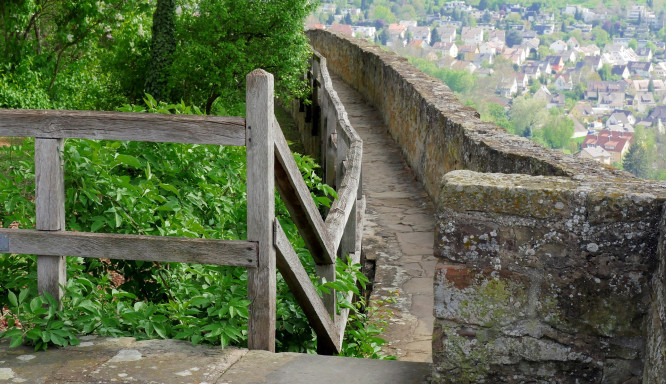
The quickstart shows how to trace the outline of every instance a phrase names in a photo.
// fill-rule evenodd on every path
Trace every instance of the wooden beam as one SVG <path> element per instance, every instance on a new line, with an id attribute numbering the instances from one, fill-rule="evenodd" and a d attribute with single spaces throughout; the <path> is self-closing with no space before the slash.
<path id="1" fill-rule="evenodd" d="M 355 252 L 349 254 L 352 264 L 359 264 L 361 260 L 363 230 L 365 219 L 365 213 L 366 203 L 365 196 L 363 196 L 357 200 L 356 223 L 356 247 Z M 336 320 L 336 324 L 338 328 L 338 332 L 340 336 L 340 342 L 342 342 L 344 335 L 349 315 L 349 308 L 342 308 L 339 315 Z M 353 298 L 353 292 L 347 292 L 346 296 L 347 302 L 352 302 Z"/>
<path id="2" fill-rule="evenodd" d="M 341 340 L 336 326 L 329 314 L 304 268 L 277 220 L 275 222 L 275 233 L 274 237 L 277 250 L 277 265 L 279 270 L 307 317 L 310 324 L 317 334 L 318 353 L 323 354 L 332 354 L 340 352 L 341 344 Z"/>
<path id="3" fill-rule="evenodd" d="M 291 216 L 316 263 L 321 264 L 335 264 L 333 248 L 328 238 L 325 225 L 308 188 L 305 183 L 277 121 L 274 121 L 275 139 L 275 178 L 277 188 Z"/>
<path id="4" fill-rule="evenodd" d="M 223 117 L 162 114 L 86 111 L 28 110 L 0 110 L 0 136 L 9 137 L 74 138 L 101 140 L 117 140 L 208 144 L 245 146 L 245 119 L 240 117 Z"/>
<path id="5" fill-rule="evenodd" d="M 4 252 L 16 254 L 34 254 L 54 256 L 66 256 L 90 258 L 102 258 L 164 262 L 174 262 L 219 265 L 240 266 L 250 268 L 257 268 L 257 243 L 245 241 L 236 241 L 190 238 L 77 232 L 44 231 L 0 228 L 0 238 L 8 239 L 8 249 Z"/>
<path id="6" fill-rule="evenodd" d="M 248 74 L 246 79 L 247 169 L 247 241 L 256 241 L 259 245 L 257 268 L 248 270 L 248 296 L 251 301 L 248 325 L 248 348 L 275 352 L 276 302 L 276 257 L 273 239 L 273 226 L 275 211 L 275 198 L 274 153 L 275 139 L 273 126 L 274 118 L 274 79 L 270 73 L 257 69 Z"/>
<path id="7" fill-rule="evenodd" d="M 54 232 L 65 230 L 65 197 L 64 174 L 64 161 L 62 156 L 64 148 L 64 139 L 43 139 L 37 138 L 35 142 L 35 192 L 36 230 Z M 59 303 L 63 293 L 62 287 L 66 285 L 66 260 L 64 255 L 51 256 L 47 253 L 34 252 L 37 256 L 38 291 L 42 294 L 47 292 Z"/>
<path id="8" fill-rule="evenodd" d="M 333 203 L 325 221 L 329 237 L 337 251 L 349 218 L 352 212 L 357 199 L 358 188 L 360 182 L 362 155 L 362 142 L 353 142 L 347 153 L 347 158 L 349 169 L 345 174 L 338 190 L 338 198 Z"/>

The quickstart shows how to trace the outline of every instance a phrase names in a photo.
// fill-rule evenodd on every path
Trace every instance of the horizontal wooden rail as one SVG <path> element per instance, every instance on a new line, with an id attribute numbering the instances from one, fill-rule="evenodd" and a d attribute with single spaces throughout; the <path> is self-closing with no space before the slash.
<path id="1" fill-rule="evenodd" d="M 274 238 L 277 254 L 277 267 L 306 315 L 310 324 L 317 334 L 318 352 L 328 354 L 340 352 L 342 338 L 338 333 L 338 327 L 333 321 L 322 300 L 319 296 L 307 273 L 277 220 L 276 219 Z"/>
<path id="2" fill-rule="evenodd" d="M 0 137 L 75 138 L 101 140 L 115 140 L 161 142 L 227 145 L 244 146 L 246 141 L 245 119 L 241 117 L 222 117 L 141 113 L 82 111 L 31 110 L 0 110 Z"/>
<path id="3" fill-rule="evenodd" d="M 34 254 L 52 256 L 66 256 L 92 258 L 102 258 L 164 262 L 173 262 L 237 266 L 257 268 L 257 242 L 170 237 L 77 232 L 45 231 L 18 229 L 0 229 L 0 253 L 27 254 Z"/>
<path id="4" fill-rule="evenodd" d="M 309 190 L 305 183 L 277 121 L 275 121 L 275 171 L 276 185 L 284 203 L 305 242 L 315 261 L 319 264 L 335 264 L 335 251 L 326 233 L 324 222 L 317 208 Z"/>
<path id="5" fill-rule="evenodd" d="M 353 142 L 348 152 L 347 161 L 348 168 L 344 175 L 338 191 L 338 198 L 334 201 L 326 218 L 325 222 L 328 235 L 332 243 L 336 245 L 336 251 L 344 232 L 346 224 L 356 202 L 361 174 L 362 150 L 362 142 Z"/>

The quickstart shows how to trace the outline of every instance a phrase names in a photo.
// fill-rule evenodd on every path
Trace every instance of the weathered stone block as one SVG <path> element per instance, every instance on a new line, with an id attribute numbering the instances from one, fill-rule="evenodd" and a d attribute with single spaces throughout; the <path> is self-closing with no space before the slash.
<path id="1" fill-rule="evenodd" d="M 624 382 L 641 379 L 647 331 L 645 325 L 654 302 L 650 295 L 649 284 L 658 261 L 656 255 L 662 203 L 649 199 L 641 192 L 639 198 L 628 186 L 619 185 L 616 193 L 607 198 L 598 198 L 607 192 L 607 186 L 553 177 L 533 177 L 456 171 L 446 175 L 436 240 L 436 254 L 441 258 L 435 277 L 435 312 L 437 333 L 433 343 L 434 361 L 440 382 L 456 382 L 462 380 L 494 382 Z M 612 208 L 602 218 L 590 214 L 590 207 L 600 206 L 600 201 Z"/>

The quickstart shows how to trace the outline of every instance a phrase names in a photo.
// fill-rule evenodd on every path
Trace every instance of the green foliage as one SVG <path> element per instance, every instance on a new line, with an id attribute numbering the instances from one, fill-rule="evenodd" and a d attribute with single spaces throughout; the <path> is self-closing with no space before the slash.
<path id="1" fill-rule="evenodd" d="M 352 357 L 380 359 L 395 359 L 395 356 L 386 355 L 381 352 L 381 347 L 385 344 L 385 340 L 379 337 L 384 331 L 392 312 L 386 306 L 395 301 L 394 293 L 389 297 L 383 300 L 375 302 L 367 302 L 361 290 L 365 290 L 368 279 L 362 272 L 359 264 L 352 264 L 350 260 L 346 263 L 339 257 L 336 261 L 336 282 L 326 282 L 321 289 L 331 289 L 336 290 L 338 309 L 349 309 L 348 321 L 340 355 Z M 357 301 L 349 302 L 346 297 L 346 292 L 352 292 Z"/>
<path id="2" fill-rule="evenodd" d="M 508 30 L 505 36 L 505 40 L 508 47 L 511 47 L 522 44 L 522 36 L 519 31 L 518 31 L 514 29 L 509 29 L 511 30 Z"/>
<path id="3" fill-rule="evenodd" d="M 69 1 L 14 0 L 0 2 L 0 30 L 4 37 L 0 47 L 0 76 L 4 79 L 0 84 L 0 108 L 66 108 L 73 109 L 110 108 L 117 100 L 118 95 L 108 90 L 113 81 L 100 67 L 99 52 L 113 39 L 112 32 L 122 24 L 126 13 L 149 10 L 147 3 L 128 0 L 110 0 L 102 3 L 95 0 Z"/>
<path id="4" fill-rule="evenodd" d="M 492 102 L 487 104 L 487 109 L 488 109 L 487 113 L 482 114 L 481 119 L 484 121 L 490 121 L 507 130 L 512 132 L 513 128 L 511 121 L 507 117 L 504 107 L 496 103 Z"/>
<path id="5" fill-rule="evenodd" d="M 304 20 L 317 4 L 306 0 L 291 0 L 274 2 L 244 0 L 229 2 L 201 2 L 194 6 L 183 6 L 181 15 L 176 19 L 176 39 L 183 42 L 177 46 L 169 83 L 173 99 L 182 99 L 189 104 L 205 106 L 208 113 L 214 101 L 220 96 L 232 104 L 245 99 L 245 76 L 254 69 L 261 68 L 273 74 L 276 80 L 276 93 L 279 98 L 301 97 L 307 92 L 306 83 L 300 79 L 306 68 L 311 49 L 302 30 Z"/>
<path id="6" fill-rule="evenodd" d="M 545 108 L 546 102 L 541 99 L 524 96 L 515 99 L 510 114 L 511 121 L 514 129 L 512 133 L 526 137 L 531 137 L 534 130 L 540 128 L 547 116 L 547 112 Z"/>
<path id="7" fill-rule="evenodd" d="M 638 177 L 645 178 L 649 177 L 649 169 L 648 154 L 646 149 L 643 145 L 639 143 L 634 143 L 629 149 L 623 160 L 623 169 L 630 172 Z"/>
<path id="8" fill-rule="evenodd" d="M 439 79 L 449 86 L 453 92 L 459 93 L 463 93 L 472 89 L 475 84 L 475 78 L 472 74 L 465 70 L 456 70 L 444 68 L 437 68 L 434 63 L 424 59 L 416 58 L 409 58 L 409 61 L 422 71 Z"/>
<path id="9" fill-rule="evenodd" d="M 397 20 L 396 16 L 393 14 L 389 8 L 385 6 L 380 5 L 374 7 L 372 11 L 372 18 L 376 20 L 382 20 L 388 23 L 395 23 Z"/>
<path id="10" fill-rule="evenodd" d="M 609 63 L 604 63 L 601 69 L 599 69 L 599 74 L 601 78 L 603 81 L 607 81 L 611 80 L 612 74 L 612 67 Z"/>
<path id="11" fill-rule="evenodd" d="M 565 148 L 570 141 L 574 131 L 574 124 L 573 120 L 565 116 L 564 112 L 555 108 L 551 108 L 549 111 L 549 115 L 543 127 L 538 132 L 539 136 L 547 147 L 556 149 Z"/>

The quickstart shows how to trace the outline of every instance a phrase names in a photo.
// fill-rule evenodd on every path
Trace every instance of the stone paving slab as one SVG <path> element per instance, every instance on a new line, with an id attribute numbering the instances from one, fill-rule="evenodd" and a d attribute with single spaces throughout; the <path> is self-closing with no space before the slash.
<path id="1" fill-rule="evenodd" d="M 200 346 L 192 346 L 189 342 L 172 340 L 155 340 L 137 341 L 132 338 L 108 338 L 84 337 L 80 346 L 63 348 L 52 348 L 46 351 L 35 352 L 32 348 L 23 346 L 9 350 L 7 340 L 0 341 L 0 384 L 10 383 L 47 384 L 90 384 L 125 383 L 158 384 L 249 384 L 261 383 L 282 384 L 379 384 L 392 383 L 415 384 L 425 383 L 431 371 L 431 364 L 394 361 L 373 360 L 288 353 L 275 353 L 234 348 L 219 348 Z"/>
<path id="2" fill-rule="evenodd" d="M 424 189 L 404 160 L 401 149 L 387 133 L 387 128 L 376 110 L 365 103 L 361 95 L 347 87 L 337 76 L 332 75 L 333 85 L 346 109 L 350 122 L 363 140 L 363 185 L 367 207 L 362 248 L 366 259 L 376 261 L 375 280 L 371 300 L 382 300 L 398 292 L 396 303 L 390 305 L 392 313 L 386 332 L 381 336 L 388 341 L 383 352 L 398 356 L 398 360 L 426 362 L 432 362 L 433 282 L 436 260 L 433 255 L 434 235 L 434 209 Z"/>
<path id="3" fill-rule="evenodd" d="M 35 352 L 33 348 L 23 346 L 9 350 L 7 340 L 0 341 L 0 383 L 58 384 L 63 383 L 133 383 L 158 384 L 215 383 L 220 376 L 247 353 L 247 350 L 231 348 L 222 349 L 199 346 L 193 346 L 188 342 L 172 340 L 155 340 L 137 341 L 132 338 L 108 338 L 84 337 L 80 346 L 64 348 L 51 348 L 46 351 Z"/>
<path id="4" fill-rule="evenodd" d="M 262 351 L 251 351 L 243 359 L 224 374 L 218 384 L 248 384 L 252 383 L 293 384 L 385 384 L 393 383 L 410 384 L 418 384 L 425 383 L 431 369 L 431 364 L 397 361 L 360 359 L 351 358 L 288 353 L 273 354 Z"/>

